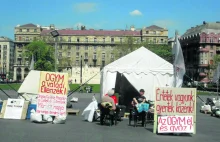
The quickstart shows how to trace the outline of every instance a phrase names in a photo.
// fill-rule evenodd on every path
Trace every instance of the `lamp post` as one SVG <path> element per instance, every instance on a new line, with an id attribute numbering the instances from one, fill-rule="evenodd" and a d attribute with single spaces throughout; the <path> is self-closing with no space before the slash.
<path id="1" fill-rule="evenodd" d="M 56 73 L 57 71 L 57 46 L 58 38 L 59 34 L 57 30 L 55 30 L 51 32 L 51 34 L 55 39 L 55 50 L 54 54 L 55 60 L 54 58 L 55 62 L 55 66 L 54 64 L 55 69 L 54 69 Z"/>
<path id="2" fill-rule="evenodd" d="M 80 84 L 82 84 L 82 56 L 81 54 L 80 67 Z"/>

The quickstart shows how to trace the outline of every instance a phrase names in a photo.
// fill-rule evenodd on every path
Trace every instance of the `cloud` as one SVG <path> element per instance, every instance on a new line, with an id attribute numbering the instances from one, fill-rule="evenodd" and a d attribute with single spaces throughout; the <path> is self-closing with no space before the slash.
<path id="1" fill-rule="evenodd" d="M 95 3 L 91 3 L 87 2 L 89 3 L 80 3 L 74 4 L 73 9 L 75 11 L 81 13 L 88 13 L 93 12 L 97 10 L 97 4 Z"/>
<path id="2" fill-rule="evenodd" d="M 129 15 L 134 16 L 141 16 L 142 14 L 139 10 L 135 10 L 129 13 L 131 14 Z"/>
<path id="3" fill-rule="evenodd" d="M 154 21 L 153 24 L 154 24 L 161 27 L 165 28 L 175 26 L 178 24 L 174 21 L 172 20 L 156 20 L 158 21 Z"/>

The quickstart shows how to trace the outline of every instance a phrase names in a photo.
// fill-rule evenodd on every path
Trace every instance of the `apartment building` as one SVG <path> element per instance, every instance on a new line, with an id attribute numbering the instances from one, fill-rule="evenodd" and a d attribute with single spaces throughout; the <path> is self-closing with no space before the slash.
<path id="1" fill-rule="evenodd" d="M 54 25 L 46 26 L 45 27 L 33 24 L 26 24 L 24 25 L 19 25 L 15 27 L 15 44 L 16 52 L 14 68 L 14 80 L 23 80 L 28 73 L 29 69 L 30 59 L 20 56 L 25 52 L 24 47 L 25 46 L 32 41 L 41 39 L 50 44 L 54 46 L 56 41 L 57 45 L 59 65 L 59 68 L 70 68 L 74 66 L 80 66 L 81 57 L 83 61 L 83 65 L 93 66 L 98 67 L 102 67 L 108 64 L 116 59 L 116 57 L 120 56 L 120 53 L 115 53 L 113 49 L 119 44 L 123 43 L 127 37 L 133 37 L 137 43 L 140 42 L 145 42 L 157 44 L 167 44 L 168 36 L 168 30 L 154 25 L 148 27 L 144 27 L 137 31 L 133 25 L 130 30 L 105 30 L 101 29 L 97 30 L 93 29 L 88 29 L 84 26 L 77 30 L 71 29 L 56 29 L 55 27 Z M 51 35 L 51 33 L 55 28 L 59 34 L 56 40 Z"/>
<path id="2" fill-rule="evenodd" d="M 14 44 L 12 40 L 6 37 L 1 36 L 0 39 L 0 75 L 1 73 L 0 79 L 12 78 L 14 73 L 13 71 L 14 57 Z"/>
<path id="3" fill-rule="evenodd" d="M 205 83 L 209 82 L 213 78 L 214 70 L 211 68 L 213 64 L 213 59 L 215 55 L 220 53 L 220 22 L 212 22 L 208 23 L 204 21 L 203 24 L 192 27 L 185 32 L 181 37 L 180 42 L 182 47 L 186 68 L 186 74 L 191 78 L 197 81 L 203 82 Z"/>

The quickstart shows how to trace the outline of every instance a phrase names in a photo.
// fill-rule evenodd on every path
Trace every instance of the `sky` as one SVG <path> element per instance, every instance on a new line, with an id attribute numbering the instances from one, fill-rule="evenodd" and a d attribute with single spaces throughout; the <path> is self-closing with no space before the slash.
<path id="1" fill-rule="evenodd" d="M 155 25 L 169 29 L 169 37 L 173 37 L 176 29 L 181 36 L 188 29 L 194 26 L 202 24 L 203 21 L 212 22 L 220 21 L 220 0 L 133 0 L 94 0 L 90 1 L 76 0 L 1 0 L 0 13 L 0 36 L 5 36 L 14 39 L 14 27 L 17 25 L 22 25 L 30 23 L 37 24 L 44 26 L 48 26 L 53 23 L 58 28 L 72 28 L 77 29 L 77 25 L 85 25 L 87 29 L 104 29 L 108 30 L 121 29 L 125 29 L 133 25 L 137 28 L 143 28 L 151 25 Z"/>

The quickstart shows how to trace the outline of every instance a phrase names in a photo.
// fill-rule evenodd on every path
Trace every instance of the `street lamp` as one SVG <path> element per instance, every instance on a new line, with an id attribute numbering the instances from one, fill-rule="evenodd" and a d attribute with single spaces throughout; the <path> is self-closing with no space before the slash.
<path id="1" fill-rule="evenodd" d="M 58 38 L 59 34 L 57 30 L 53 30 L 55 31 L 50 32 L 51 34 L 55 39 L 55 54 L 54 52 L 55 60 L 55 73 L 57 71 L 56 67 L 57 69 L 56 65 L 57 67 L 57 46 Z"/>
<path id="2" fill-rule="evenodd" d="M 82 56 L 81 54 L 80 67 L 80 82 L 82 85 Z"/>

